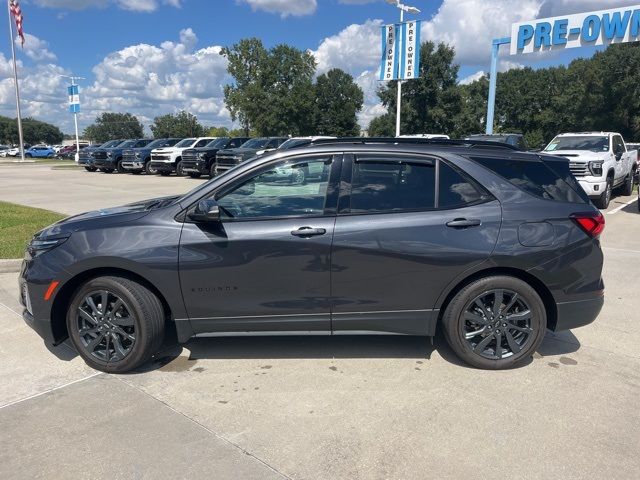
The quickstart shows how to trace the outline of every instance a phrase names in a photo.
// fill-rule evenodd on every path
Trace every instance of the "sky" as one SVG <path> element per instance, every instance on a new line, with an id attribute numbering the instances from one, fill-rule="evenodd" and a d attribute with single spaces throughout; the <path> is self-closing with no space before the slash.
<path id="1" fill-rule="evenodd" d="M 96 116 L 106 111 L 129 112 L 138 116 L 147 128 L 158 115 L 186 110 L 196 115 L 203 124 L 211 126 L 234 126 L 223 100 L 223 86 L 232 82 L 226 71 L 226 61 L 220 54 L 221 48 L 248 37 L 259 37 L 268 48 L 283 42 L 312 52 L 318 62 L 318 74 L 337 66 L 352 74 L 365 93 L 365 105 L 358 119 L 365 129 L 371 119 L 385 112 L 376 95 L 380 57 L 380 26 L 398 21 L 398 10 L 383 0 L 21 0 L 26 38 L 24 48 L 16 43 L 23 114 L 56 124 L 66 133 L 73 132 L 73 117 L 68 112 L 66 86 L 69 80 L 59 75 L 80 75 L 82 109 L 79 120 L 81 130 L 93 122 Z M 509 36 L 512 22 L 636 4 L 637 0 L 408 0 L 408 4 L 421 8 L 421 14 L 411 17 L 423 20 L 422 39 L 448 43 L 456 49 L 456 62 L 460 64 L 459 81 L 464 83 L 480 76 L 489 69 L 492 38 Z M 560 53 L 509 56 L 507 50 L 501 55 L 500 70 L 530 66 L 535 68 L 568 63 L 574 58 L 592 56 L 594 48 L 579 48 Z M 15 117 L 15 98 L 8 31 L 4 43 L 0 42 L 0 115 Z M 7 30 L 7 11 L 3 10 L 4 24 Z"/>

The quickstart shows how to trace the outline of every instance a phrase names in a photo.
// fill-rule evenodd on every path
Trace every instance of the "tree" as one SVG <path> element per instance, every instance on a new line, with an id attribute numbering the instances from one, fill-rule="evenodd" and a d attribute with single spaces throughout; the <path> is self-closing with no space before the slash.
<path id="1" fill-rule="evenodd" d="M 155 138 L 182 137 L 200 137 L 206 135 L 207 129 L 198 122 L 197 117 L 192 114 L 185 111 L 182 111 L 177 114 L 168 114 L 156 117 L 150 128 Z"/>
<path id="2" fill-rule="evenodd" d="M 103 143 L 110 140 L 121 139 L 140 138 L 144 136 L 143 126 L 136 116 L 129 113 L 103 113 L 96 118 L 95 123 L 87 127 L 84 131 L 84 136 L 89 139 L 98 143 Z"/>
<path id="3" fill-rule="evenodd" d="M 313 132 L 314 91 L 313 84 L 313 76 L 315 72 L 315 59 L 310 53 L 285 45 L 279 45 L 267 51 L 259 39 L 253 38 L 242 40 L 231 47 L 223 48 L 221 54 L 228 59 L 228 72 L 234 79 L 234 84 L 224 87 L 225 102 L 233 120 L 239 120 L 247 136 L 252 131 L 259 135 L 307 135 Z"/>
<path id="4" fill-rule="evenodd" d="M 421 45 L 420 52 L 420 78 L 403 84 L 401 132 L 405 134 L 439 133 L 457 134 L 455 117 L 462 107 L 462 97 L 457 82 L 459 66 L 454 63 L 455 49 L 442 43 L 437 45 L 432 42 L 426 42 Z M 397 97 L 397 82 L 391 82 L 379 89 L 378 95 L 388 111 L 381 120 L 377 120 L 373 125 L 375 129 L 385 126 L 384 130 L 388 129 L 389 125 L 395 125 Z"/>
<path id="5" fill-rule="evenodd" d="M 22 120 L 24 142 L 27 144 L 36 144 L 40 143 L 53 144 L 60 143 L 63 139 L 63 134 L 57 126 L 28 117 Z M 0 137 L 4 143 L 15 144 L 19 143 L 19 136 L 17 123 L 17 119 L 12 119 L 5 117 L 0 117 Z"/>
<path id="6" fill-rule="evenodd" d="M 315 103 L 315 130 L 318 135 L 328 135 L 341 137 L 346 136 L 358 136 L 361 130 L 358 123 L 357 114 L 362 108 L 364 97 L 363 91 L 354 81 L 352 76 L 340 69 L 335 68 L 317 78 L 315 89 L 316 98 Z"/>

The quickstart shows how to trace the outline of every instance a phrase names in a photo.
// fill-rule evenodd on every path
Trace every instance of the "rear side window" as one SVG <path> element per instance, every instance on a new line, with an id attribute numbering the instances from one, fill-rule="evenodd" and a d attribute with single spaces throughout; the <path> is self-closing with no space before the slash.
<path id="1" fill-rule="evenodd" d="M 557 173 L 540 160 L 502 159 L 483 157 L 472 157 L 472 159 L 528 193 L 542 199 L 572 203 L 584 203 L 583 198 Z"/>
<path id="2" fill-rule="evenodd" d="M 486 198 L 472 182 L 465 178 L 457 171 L 440 160 L 439 185 L 439 198 L 438 207 L 444 209 L 462 207 L 481 202 Z"/>

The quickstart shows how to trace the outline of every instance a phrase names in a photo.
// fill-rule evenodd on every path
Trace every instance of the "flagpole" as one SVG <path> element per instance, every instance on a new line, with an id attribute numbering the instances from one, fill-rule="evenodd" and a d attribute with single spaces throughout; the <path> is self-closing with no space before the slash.
<path id="1" fill-rule="evenodd" d="M 21 115 L 21 111 L 19 87 L 18 81 L 17 68 L 14 37 L 13 33 L 12 16 L 9 1 L 7 0 L 7 5 L 9 25 L 10 42 L 11 46 L 13 62 L 13 67 L 15 90 L 16 96 L 17 116 L 19 139 L 20 146 L 19 144 L 21 162 L 25 162 L 24 150 L 23 133 Z"/>

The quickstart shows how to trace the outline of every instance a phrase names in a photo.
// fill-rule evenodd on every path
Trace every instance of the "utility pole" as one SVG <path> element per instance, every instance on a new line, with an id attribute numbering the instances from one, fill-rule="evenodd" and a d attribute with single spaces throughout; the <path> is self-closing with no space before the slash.
<path id="1" fill-rule="evenodd" d="M 73 75 L 70 76 L 66 75 L 58 75 L 61 77 L 68 78 L 71 80 L 70 103 L 70 108 L 72 109 L 74 116 L 75 131 L 76 143 L 76 149 L 75 158 L 76 164 L 79 160 L 79 152 L 80 148 L 79 143 L 78 115 L 79 109 L 79 93 L 78 98 L 77 109 L 72 107 L 77 104 L 72 102 L 72 95 L 73 87 L 77 87 L 79 90 L 79 86 L 76 84 L 76 80 L 83 80 L 86 78 Z"/>

